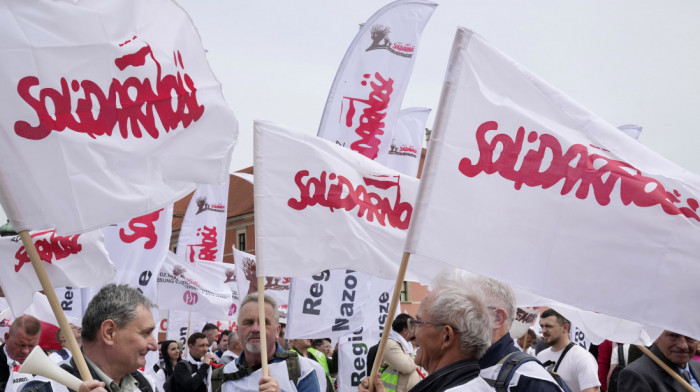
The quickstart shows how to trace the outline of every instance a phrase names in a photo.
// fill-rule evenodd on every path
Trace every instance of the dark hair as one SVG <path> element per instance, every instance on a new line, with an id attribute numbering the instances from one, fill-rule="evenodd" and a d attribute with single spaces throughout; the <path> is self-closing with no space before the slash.
<path id="1" fill-rule="evenodd" d="M 215 324 L 210 323 L 206 323 L 202 330 L 202 333 L 205 333 L 205 331 L 212 330 L 212 329 L 215 330 L 219 331 Z"/>
<path id="2" fill-rule="evenodd" d="M 561 314 L 550 308 L 546 310 L 542 313 L 540 317 L 541 319 L 546 318 L 553 316 L 555 316 L 558 323 L 562 326 L 566 324 L 567 324 L 571 325 L 570 321 L 561 315 Z"/>
<path id="3" fill-rule="evenodd" d="M 392 329 L 398 333 L 402 331 L 407 328 L 407 320 L 409 319 L 413 319 L 413 317 L 405 313 L 400 313 L 402 314 L 397 315 L 394 320 L 392 324 Z"/>
<path id="4" fill-rule="evenodd" d="M 111 318 L 119 329 L 125 328 L 128 324 L 136 318 L 137 307 L 141 305 L 148 309 L 155 306 L 151 301 L 135 288 L 132 288 L 125 284 L 118 285 L 112 283 L 103 287 L 93 298 L 90 302 L 83 316 L 81 336 L 84 342 L 93 342 L 96 338 L 98 332 L 105 321 Z"/>
<path id="5" fill-rule="evenodd" d="M 202 339 L 206 339 L 206 335 L 204 333 L 198 332 L 194 332 L 196 333 L 191 334 L 188 339 L 187 342 L 188 346 L 194 346 L 197 340 Z"/>
<path id="6" fill-rule="evenodd" d="M 177 344 L 177 341 L 173 340 L 167 340 L 162 342 L 160 351 L 162 355 L 164 364 L 164 368 L 163 368 L 166 378 L 172 374 L 173 370 L 173 366 L 171 365 L 171 361 L 168 352 L 169 345 L 173 343 Z M 181 356 L 178 356 L 177 361 L 178 363 L 181 359 Z"/>
<path id="7" fill-rule="evenodd" d="M 229 330 L 223 330 L 218 337 L 217 342 L 217 344 L 221 345 L 221 341 L 224 336 L 228 336 L 229 335 L 231 331 Z"/>

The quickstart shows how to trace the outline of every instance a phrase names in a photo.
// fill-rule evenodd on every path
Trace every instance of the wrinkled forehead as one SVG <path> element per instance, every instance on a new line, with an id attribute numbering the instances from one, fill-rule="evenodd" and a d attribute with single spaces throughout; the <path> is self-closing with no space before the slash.
<path id="1" fill-rule="evenodd" d="M 245 320 L 259 320 L 258 302 L 248 302 L 239 310 L 238 324 Z M 265 303 L 265 309 L 266 319 L 270 320 L 271 324 L 277 325 L 275 315 L 276 309 L 273 309 L 272 305 L 268 303 Z"/>

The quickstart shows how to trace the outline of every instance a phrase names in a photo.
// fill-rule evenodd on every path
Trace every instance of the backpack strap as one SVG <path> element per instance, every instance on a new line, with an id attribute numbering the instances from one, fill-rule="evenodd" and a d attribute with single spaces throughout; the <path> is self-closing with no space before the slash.
<path id="1" fill-rule="evenodd" d="M 520 367 L 523 364 L 535 360 L 536 362 L 536 358 L 529 354 L 524 352 L 517 351 L 509 354 L 500 360 L 498 363 L 502 365 L 496 380 L 489 379 L 485 379 L 489 385 L 499 392 L 506 392 L 509 385 L 515 373 L 516 369 Z"/>
<path id="2" fill-rule="evenodd" d="M 574 346 L 576 345 L 574 344 L 576 343 L 570 342 L 565 348 L 557 361 L 553 371 L 555 373 L 557 372 L 558 368 L 564 357 L 570 349 Z"/>
<path id="3" fill-rule="evenodd" d="M 138 383 L 138 389 L 142 392 L 153 392 L 153 390 L 150 383 L 146 378 L 143 373 L 139 372 L 140 371 L 136 371 L 132 373 L 131 372 L 131 376 L 135 378 Z"/>
<path id="4" fill-rule="evenodd" d="M 618 344 L 617 349 L 618 347 L 618 366 L 625 366 L 624 353 L 624 349 L 623 344 Z"/>

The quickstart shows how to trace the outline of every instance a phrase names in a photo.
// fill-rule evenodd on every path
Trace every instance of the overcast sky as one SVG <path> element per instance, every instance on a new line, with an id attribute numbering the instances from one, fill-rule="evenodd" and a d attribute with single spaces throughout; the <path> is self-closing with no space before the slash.
<path id="1" fill-rule="evenodd" d="M 700 116 L 700 2 L 674 0 L 661 2 L 641 0 L 627 1 L 596 0 L 578 1 L 546 0 L 449 0 L 440 2 L 426 28 L 419 44 L 416 65 L 402 107 L 422 106 L 436 109 L 456 26 L 469 28 L 482 36 L 503 52 L 615 126 L 632 123 L 644 126 L 640 141 L 667 158 L 695 173 L 700 173 L 700 132 L 698 128 Z M 387 2 L 356 0 L 259 1 L 179 0 L 198 28 L 212 67 L 222 84 L 225 97 L 239 119 L 240 133 L 232 164 L 234 170 L 252 165 L 252 127 L 254 119 L 271 120 L 301 132 L 316 133 L 330 86 L 346 50 L 362 23 Z M 432 128 L 434 114 L 429 118 L 428 127 Z"/>
<path id="2" fill-rule="evenodd" d="M 695 173 L 700 173 L 700 132 L 698 128 L 700 116 L 700 2 L 692 0 L 634 1 L 597 0 L 577 1 L 551 0 L 449 0 L 439 2 L 419 44 L 415 69 L 403 103 L 404 108 L 418 106 L 436 108 L 456 27 L 463 26 L 475 31 L 503 52 L 615 126 L 632 123 L 644 126 L 640 141 L 667 158 Z M 252 165 L 253 119 L 271 120 L 299 131 L 316 134 L 329 89 L 345 51 L 363 22 L 386 3 L 382 1 L 356 0 L 350 1 L 322 0 L 291 1 L 281 0 L 178 0 L 197 26 L 214 72 L 222 84 L 224 95 L 239 120 L 240 134 L 232 162 L 232 171 Z M 428 127 L 432 128 L 434 114 L 429 118 Z"/>

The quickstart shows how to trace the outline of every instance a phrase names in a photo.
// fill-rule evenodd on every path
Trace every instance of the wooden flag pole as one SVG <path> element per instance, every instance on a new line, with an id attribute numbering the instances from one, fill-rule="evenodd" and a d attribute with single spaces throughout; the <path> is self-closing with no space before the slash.
<path id="1" fill-rule="evenodd" d="M 681 384 L 687 391 L 694 392 L 695 390 L 692 386 L 675 371 L 669 367 L 660 359 L 655 355 L 647 348 L 641 345 L 636 345 L 641 351 L 651 359 L 659 366 L 663 369 L 673 378 Z"/>
<path id="2" fill-rule="evenodd" d="M 81 350 L 73 334 L 67 332 L 71 330 L 70 326 L 53 287 L 50 281 L 34 244 L 28 231 L 24 230 L 19 232 L 19 235 L 30 259 L 32 265 L 36 273 L 53 312 L 58 322 L 69 349 L 70 349 L 81 377 L 85 381 L 90 381 L 92 379 L 83 355 L 79 355 Z"/>
<path id="3" fill-rule="evenodd" d="M 396 310 L 400 296 L 401 289 L 405 276 L 410 255 L 408 252 L 404 252 L 402 258 L 390 304 L 389 310 L 384 327 L 381 339 L 378 348 L 369 379 L 369 392 L 374 392 L 374 382 L 383 358 L 385 347 L 388 340 L 389 334 L 388 332 L 395 317 Z"/>
<path id="4" fill-rule="evenodd" d="M 269 376 L 267 352 L 266 326 L 265 321 L 265 304 L 264 299 L 265 277 L 261 276 L 257 276 L 258 292 L 258 304 L 259 316 L 260 338 L 260 348 L 261 360 L 262 376 Z M 274 309 L 275 313 L 278 309 Z"/>

